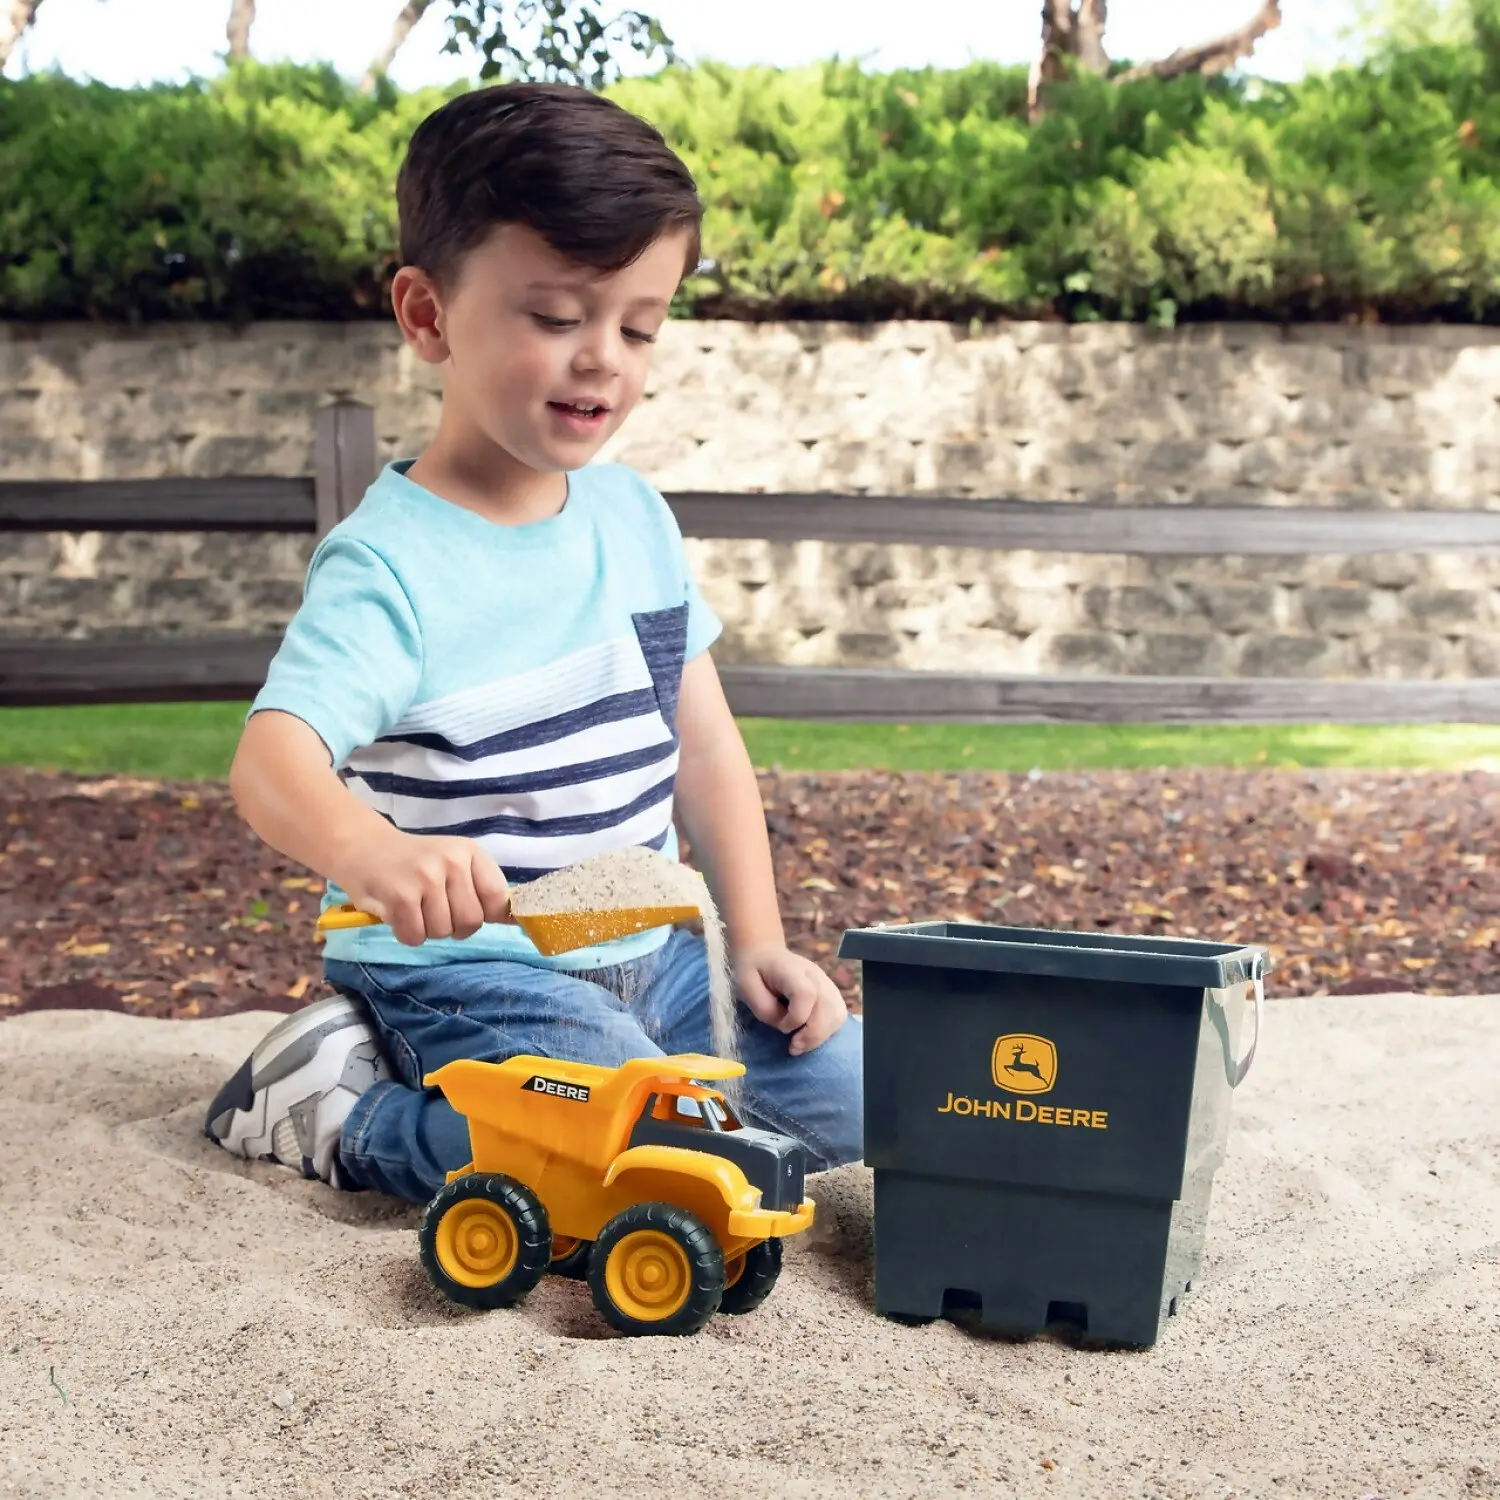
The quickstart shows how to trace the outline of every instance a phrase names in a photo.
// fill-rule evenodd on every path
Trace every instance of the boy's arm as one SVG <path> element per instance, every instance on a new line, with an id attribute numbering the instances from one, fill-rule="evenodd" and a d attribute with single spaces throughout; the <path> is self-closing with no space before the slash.
<path id="1" fill-rule="evenodd" d="M 383 918 L 400 942 L 415 946 L 428 937 L 469 936 L 485 921 L 506 920 L 509 888 L 497 866 L 474 841 L 455 837 L 420 837 L 399 831 L 350 792 L 333 769 L 330 752 L 320 737 L 305 721 L 285 711 L 261 710 L 250 717 L 230 771 L 230 790 L 245 821 L 268 845 L 340 885 L 357 905 Z"/>
<path id="2" fill-rule="evenodd" d="M 303 601 L 285 634 L 254 705 L 231 770 L 231 788 L 242 816 L 266 843 L 343 887 L 358 905 L 384 919 L 401 942 L 415 946 L 428 937 L 469 936 L 486 920 L 503 920 L 509 908 L 505 877 L 476 842 L 460 838 L 402 833 L 353 795 L 334 769 L 356 749 L 375 741 L 398 721 L 419 682 L 422 646 L 415 613 L 388 564 L 368 546 L 348 537 L 326 539 L 312 559 Z"/>
<path id="3" fill-rule="evenodd" d="M 787 950 L 775 886 L 774 871 L 758 781 L 711 657 L 704 650 L 687 663 L 683 674 L 677 717 L 680 745 L 676 790 L 677 813 L 724 919 L 741 995 L 756 1017 L 791 1035 L 790 1051 L 798 1055 L 824 1042 L 847 1019 L 847 1008 L 835 984 L 816 964 Z"/>

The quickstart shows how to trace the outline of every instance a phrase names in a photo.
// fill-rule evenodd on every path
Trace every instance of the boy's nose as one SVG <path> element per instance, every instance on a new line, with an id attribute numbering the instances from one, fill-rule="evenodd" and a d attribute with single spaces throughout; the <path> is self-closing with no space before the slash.
<path id="1" fill-rule="evenodd" d="M 573 368 L 580 373 L 596 373 L 613 374 L 619 369 L 621 360 L 620 341 L 605 329 L 591 334 L 582 341 L 574 355 Z"/>

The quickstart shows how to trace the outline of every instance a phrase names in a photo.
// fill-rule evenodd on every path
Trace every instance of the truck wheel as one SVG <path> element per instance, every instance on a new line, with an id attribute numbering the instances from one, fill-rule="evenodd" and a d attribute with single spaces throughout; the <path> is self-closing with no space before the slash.
<path id="1" fill-rule="evenodd" d="M 597 1238 L 589 1259 L 588 1282 L 596 1307 L 610 1325 L 627 1334 L 691 1335 L 698 1332 L 719 1308 L 725 1281 L 723 1255 L 710 1230 L 692 1212 L 664 1202 L 634 1205 L 611 1220 Z"/>
<path id="2" fill-rule="evenodd" d="M 586 1279 L 592 1245 L 591 1241 L 553 1235 L 552 1252 L 549 1273 L 553 1275 L 578 1280 Z"/>
<path id="3" fill-rule="evenodd" d="M 520 1300 L 540 1282 L 550 1264 L 551 1236 L 544 1205 L 529 1188 L 501 1174 L 470 1173 L 444 1185 L 425 1210 L 418 1231 L 421 1260 L 433 1284 L 451 1300 L 476 1309 L 504 1308 Z"/>
<path id="4" fill-rule="evenodd" d="M 772 1238 L 752 1246 L 743 1253 L 726 1261 L 726 1285 L 720 1306 L 721 1312 L 738 1315 L 751 1312 L 762 1304 L 775 1286 L 782 1267 L 783 1245 L 779 1238 Z"/>

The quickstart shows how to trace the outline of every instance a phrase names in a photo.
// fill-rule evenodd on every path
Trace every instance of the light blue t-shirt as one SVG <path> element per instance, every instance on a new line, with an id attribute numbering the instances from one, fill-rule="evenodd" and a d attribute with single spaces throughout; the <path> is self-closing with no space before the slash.
<path id="1" fill-rule="evenodd" d="M 406 477 L 407 460 L 386 465 L 355 510 L 318 544 L 310 564 L 303 598 L 250 712 L 274 708 L 301 718 L 320 735 L 349 791 L 405 832 L 469 836 L 479 842 L 514 885 L 606 851 L 639 844 L 678 857 L 671 812 L 678 755 L 676 711 L 683 665 L 710 645 L 722 629 L 691 577 L 676 520 L 660 494 L 624 465 L 594 465 L 569 473 L 566 504 L 555 517 L 519 526 L 499 525 L 431 493 Z M 487 924 L 472 937 L 405 946 L 383 925 L 328 934 L 327 958 L 368 963 L 428 964 L 500 958 L 579 970 L 619 963 L 654 949 L 667 939 L 663 928 L 547 960 L 514 924 Z M 349 899 L 331 881 L 324 905 Z"/>

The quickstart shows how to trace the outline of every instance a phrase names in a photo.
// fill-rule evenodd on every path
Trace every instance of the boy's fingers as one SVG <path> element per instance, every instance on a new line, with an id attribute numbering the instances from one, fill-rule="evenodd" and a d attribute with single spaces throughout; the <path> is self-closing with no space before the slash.
<path id="1" fill-rule="evenodd" d="M 819 987 L 811 975 L 799 975 L 787 985 L 786 1006 L 780 1029 L 785 1033 L 797 1031 L 806 1026 L 812 1018 L 819 999 Z"/>
<path id="2" fill-rule="evenodd" d="M 384 910 L 377 910 L 375 914 L 383 916 L 398 941 L 407 946 L 419 946 L 426 935 L 425 923 L 420 903 L 409 897 L 389 903 L 380 903 Z"/>
<path id="3" fill-rule="evenodd" d="M 503 873 L 491 857 L 476 845 L 471 867 L 473 888 L 479 902 L 484 921 L 503 922 L 511 920 L 509 886 Z"/>
<path id="4" fill-rule="evenodd" d="M 484 912 L 481 900 L 468 871 L 462 870 L 450 873 L 445 892 L 454 937 L 466 938 L 478 931 L 484 920 Z"/>
<path id="5" fill-rule="evenodd" d="M 757 971 L 749 970 L 738 976 L 738 987 L 741 999 L 756 1017 L 763 1022 L 779 1029 L 786 1013 L 781 1001 L 767 987 Z"/>
<path id="6" fill-rule="evenodd" d="M 453 935 L 453 921 L 449 908 L 446 887 L 434 887 L 424 892 L 421 903 L 421 919 L 426 938 L 447 938 Z"/>
<path id="7" fill-rule="evenodd" d="M 800 1055 L 821 1045 L 833 1035 L 847 1019 L 847 1007 L 840 995 L 834 1000 L 823 994 L 812 1018 L 791 1040 L 789 1051 L 794 1055 Z"/>

